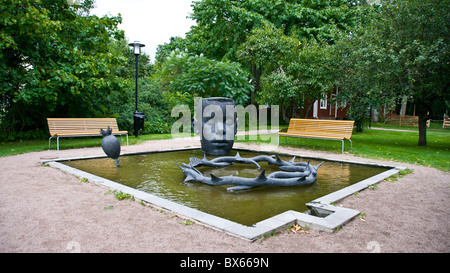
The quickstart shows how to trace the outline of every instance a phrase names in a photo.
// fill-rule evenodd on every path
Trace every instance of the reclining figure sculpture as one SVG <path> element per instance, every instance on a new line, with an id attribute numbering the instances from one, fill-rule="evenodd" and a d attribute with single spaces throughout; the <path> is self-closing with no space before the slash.
<path id="1" fill-rule="evenodd" d="M 209 161 L 206 156 L 202 159 L 192 157 L 189 164 L 182 163 L 182 166 L 176 163 L 181 169 L 183 173 L 186 177 L 184 182 L 195 181 L 214 186 L 223 185 L 234 185 L 236 186 L 227 188 L 227 191 L 243 190 L 257 187 L 268 186 L 290 186 L 309 185 L 315 182 L 317 178 L 317 169 L 324 163 L 322 162 L 316 166 L 303 162 L 294 162 L 295 156 L 289 161 L 282 161 L 279 157 L 262 155 L 251 158 L 242 158 L 237 152 L 236 156 L 229 156 L 219 157 Z M 247 178 L 231 176 L 218 177 L 212 174 L 208 177 L 204 176 L 199 170 L 194 167 L 199 166 L 224 167 L 236 163 L 253 164 L 260 168 L 258 162 L 265 161 L 272 165 L 277 165 L 282 171 L 278 171 L 265 176 L 265 169 L 261 172 L 259 176 L 255 178 Z"/>

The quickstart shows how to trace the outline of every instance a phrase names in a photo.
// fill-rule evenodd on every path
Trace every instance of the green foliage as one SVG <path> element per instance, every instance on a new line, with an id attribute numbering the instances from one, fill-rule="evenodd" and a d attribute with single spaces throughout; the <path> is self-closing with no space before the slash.
<path id="1" fill-rule="evenodd" d="M 279 105 L 281 109 L 281 113 L 284 121 L 289 122 L 290 117 L 295 117 L 299 106 L 303 106 L 303 101 L 298 98 L 302 98 L 302 94 L 300 92 L 298 81 L 291 76 L 287 75 L 282 71 L 278 71 L 267 76 L 262 79 L 262 87 L 264 91 L 261 96 L 260 102 L 269 104 L 270 105 Z"/>
<path id="2" fill-rule="evenodd" d="M 327 92 L 328 94 L 336 85 L 334 73 L 340 69 L 333 60 L 334 56 L 333 46 L 323 41 L 319 41 L 315 39 L 304 40 L 301 44 L 298 57 L 292 60 L 291 61 L 286 68 L 287 73 L 293 76 L 297 80 L 301 94 L 300 100 L 302 101 L 307 100 L 314 101 L 322 98 Z"/>
<path id="3" fill-rule="evenodd" d="M 346 29 L 358 23 L 359 8 L 351 1 L 340 0 L 336 1 L 312 0 L 297 1 L 267 0 L 254 1 L 250 0 L 237 1 L 217 0 L 205 0 L 193 2 L 193 11 L 191 18 L 196 20 L 197 25 L 193 26 L 184 38 L 172 38 L 170 43 L 160 46 L 157 53 L 157 60 L 164 63 L 164 58 L 170 55 L 171 51 L 178 49 L 193 55 L 203 54 L 206 58 L 217 60 L 239 62 L 251 75 L 253 87 L 250 103 L 262 102 L 260 97 L 270 97 L 261 85 L 261 78 L 265 77 L 265 86 L 276 86 L 266 82 L 273 78 L 270 74 L 282 67 L 289 78 L 307 74 L 308 81 L 314 84 L 322 83 L 320 77 L 324 78 L 326 74 L 317 69 L 322 63 L 316 64 L 314 73 L 306 73 L 302 70 L 313 63 L 306 64 L 299 56 L 301 49 L 301 43 L 312 40 L 316 40 L 328 44 L 332 44 L 337 31 Z M 317 88 L 309 88 L 302 86 L 303 92 L 307 92 L 307 96 L 320 97 L 319 91 L 328 85 L 328 81 Z M 300 59 L 298 66 L 289 71 L 288 66 Z M 304 84 L 303 79 L 299 79 L 299 84 Z M 177 93 L 181 97 L 186 97 L 181 93 Z M 267 91 L 272 93 L 274 88 Z"/>
<path id="4" fill-rule="evenodd" d="M 143 134 L 170 133 L 171 125 L 170 112 L 171 108 L 158 85 L 157 80 L 153 77 L 148 77 L 139 80 L 138 85 L 138 111 L 143 112 L 147 117 L 144 121 L 144 127 Z M 109 98 L 112 102 L 111 108 L 115 111 L 119 127 L 123 130 L 134 131 L 134 124 L 133 113 L 135 110 L 135 89 L 130 86 L 124 96 L 120 96 L 120 93 L 115 93 L 116 97 Z M 121 100 L 116 96 L 122 97 Z"/>
<path id="5" fill-rule="evenodd" d="M 191 55 L 187 53 L 176 50 L 166 59 L 157 72 L 162 88 L 173 94 L 184 101 L 191 105 L 194 97 L 209 97 L 220 96 L 232 98 L 236 101 L 236 104 L 244 104 L 248 101 L 248 96 L 251 86 L 248 82 L 246 73 L 241 69 L 240 64 L 236 63 L 217 61 L 209 59 L 202 55 Z M 170 98 L 174 99 L 174 95 Z"/>
<path id="6" fill-rule="evenodd" d="M 179 223 L 186 226 L 190 225 L 194 225 L 192 224 L 196 223 L 190 220 L 185 220 L 184 222 L 181 222 Z"/>
<path id="7" fill-rule="evenodd" d="M 342 35 L 336 43 L 336 61 L 341 69 L 336 76 L 336 82 L 344 91 L 340 94 L 350 102 L 352 110 L 351 115 L 356 121 L 361 120 L 369 106 L 376 108 L 384 104 L 391 105 L 393 101 L 404 95 L 408 95 L 411 102 L 416 104 L 416 115 L 419 115 L 419 145 L 426 145 L 426 121 L 429 117 L 428 113 L 432 113 L 436 110 L 433 106 L 437 100 L 441 102 L 450 100 L 448 89 L 450 82 L 449 70 L 450 58 L 448 41 L 450 36 L 448 32 L 450 22 L 449 1 L 419 0 L 396 0 L 394 1 L 384 1 L 382 6 L 367 7 L 363 19 L 364 24 L 352 30 L 350 34 Z"/>
<path id="8" fill-rule="evenodd" d="M 331 72 L 336 85 L 341 89 L 337 98 L 338 101 L 345 101 L 351 106 L 347 112 L 350 119 L 355 120 L 355 125 L 358 132 L 361 132 L 364 126 L 364 122 L 369 113 L 369 109 L 375 109 L 380 110 L 381 107 L 387 107 L 385 111 L 389 111 L 399 97 L 395 92 L 396 75 L 398 75 L 398 71 L 393 71 L 393 67 L 397 64 L 398 60 L 392 53 L 386 43 L 378 38 L 380 30 L 366 22 L 371 20 L 376 20 L 377 10 L 371 7 L 367 7 L 365 16 L 361 19 L 367 23 L 355 27 L 350 33 L 340 33 L 337 37 L 335 43 L 331 48 L 332 56 L 330 60 L 334 68 Z"/>
<path id="9" fill-rule="evenodd" d="M 264 92 L 271 92 L 272 95 L 263 93 L 259 95 L 261 88 L 261 76 L 263 76 L 265 71 L 271 72 L 286 66 L 290 61 L 297 58 L 298 52 L 298 48 L 301 43 L 296 39 L 285 35 L 282 29 L 277 29 L 267 21 L 263 27 L 253 29 L 245 42 L 240 45 L 238 51 L 238 57 L 246 66 L 251 68 L 252 78 L 252 83 L 254 87 L 252 94 L 252 104 L 256 102 L 267 103 L 274 102 L 273 99 L 269 101 L 260 100 L 260 97 L 268 99 L 273 96 L 273 92 L 277 90 L 276 83 L 270 83 L 271 80 L 277 78 L 277 75 L 271 75 L 265 78 L 265 82 L 263 86 L 270 88 Z M 291 98 L 289 97 L 280 100 L 286 102 Z M 286 91 L 286 86 L 280 88 Z"/>
<path id="10" fill-rule="evenodd" d="M 449 32 L 450 24 L 450 1 L 416 0 L 404 1 L 394 1 L 382 9 L 383 21 L 380 22 L 381 27 L 390 27 L 384 31 L 384 38 L 391 43 L 391 47 L 398 57 L 401 71 L 401 92 L 407 92 L 413 99 L 419 119 L 419 138 L 418 145 L 426 145 L 426 122 L 429 118 L 429 112 L 434 112 L 433 101 L 450 101 L 450 95 L 449 89 L 450 83 L 450 63 L 449 42 L 450 36 Z"/>
<path id="11" fill-rule="evenodd" d="M 134 196 L 131 195 L 127 193 L 123 193 L 122 191 L 114 190 L 110 190 L 104 194 L 110 194 L 112 193 L 116 199 L 121 200 L 123 200 L 130 199 L 134 201 Z M 112 209 L 112 206 L 111 207 Z"/>
<path id="12" fill-rule="evenodd" d="M 139 56 L 139 110 L 147 115 L 144 133 L 169 133 L 173 120 L 170 116 L 170 109 L 177 104 L 192 105 L 193 97 L 223 96 L 234 98 L 237 104 L 280 104 L 284 121 L 296 116 L 304 100 L 315 100 L 339 86 L 339 96 L 333 99 L 350 104 L 349 114 L 361 131 L 369 108 L 391 107 L 403 94 L 416 105 L 416 112 L 419 116 L 419 145 L 426 145 L 426 121 L 431 115 L 441 116 L 436 105 L 446 103 L 441 109 L 448 109 L 449 63 L 448 32 L 450 19 L 449 0 L 385 0 L 382 6 L 365 5 L 365 1 L 285 0 L 204 0 L 193 2 L 192 17 L 198 23 L 182 38 L 173 36 L 169 43 L 159 46 L 154 66 L 145 54 Z M 10 140 L 42 137 L 48 134 L 45 122 L 45 117 L 117 117 L 120 129 L 133 130 L 135 59 L 117 26 L 121 23 L 120 15 L 99 17 L 90 14 L 94 0 L 85 0 L 79 5 L 69 5 L 67 0 L 3 0 L 0 12 L 0 140 Z"/>
<path id="13" fill-rule="evenodd" d="M 124 89 L 126 82 L 125 78 L 116 77 L 112 72 L 126 61 L 123 55 L 112 54 L 108 49 L 113 39 L 123 39 L 123 31 L 118 30 L 117 26 L 121 21 L 120 17 L 99 17 L 88 14 L 94 1 L 83 1 L 81 5 L 69 6 L 66 0 L 45 1 L 17 0 L 4 0 L 0 6 L 1 19 L 0 24 L 0 87 L 1 109 L 0 113 L 2 138 L 14 138 L 16 133 L 45 128 L 45 118 L 53 116 L 61 117 L 98 115 L 102 108 L 104 99 L 113 91 Z"/>
<path id="14" fill-rule="evenodd" d="M 253 29 L 262 28 L 265 24 L 270 23 L 277 29 L 283 30 L 285 35 L 294 37 L 299 40 L 315 38 L 322 38 L 328 41 L 332 41 L 336 30 L 346 28 L 355 24 L 358 17 L 357 6 L 348 1 L 344 0 L 331 1 L 317 0 L 285 1 L 281 0 L 261 0 L 257 1 L 249 0 L 238 1 L 216 0 L 205 0 L 193 2 L 193 12 L 191 16 L 197 23 L 186 36 L 185 49 L 197 54 L 204 53 L 206 57 L 217 59 L 228 59 L 233 61 L 237 60 L 238 47 L 247 40 L 249 34 Z"/>
<path id="15" fill-rule="evenodd" d="M 120 16 L 100 17 L 88 14 L 94 1 L 85 1 L 80 5 L 69 6 L 65 0 L 53 1 L 29 1 L 9 0 L 7 4 L 0 7 L 0 11 L 3 19 L 0 23 L 8 28 L 0 28 L 0 44 L 2 48 L 0 55 L 0 88 L 0 120 L 1 124 L 0 139 L 11 141 L 29 139 L 48 136 L 45 117 L 117 117 L 121 129 L 133 131 L 135 65 L 135 57 L 124 39 L 124 33 L 116 27 L 121 21 Z M 146 121 L 146 133 L 160 132 L 168 132 L 168 111 L 160 92 L 149 79 L 153 69 L 146 54 L 140 54 L 138 68 L 140 80 L 139 95 L 139 109 L 145 111 L 149 117 Z"/>
<path id="16" fill-rule="evenodd" d="M 298 55 L 298 50 L 297 50 L 301 43 L 296 39 L 285 35 L 282 29 L 277 29 L 268 23 L 267 23 L 261 28 L 255 28 L 247 38 L 247 40 L 239 46 L 238 55 L 240 60 L 250 65 L 257 65 L 258 67 L 262 67 L 266 70 L 273 71 L 293 60 Z"/>

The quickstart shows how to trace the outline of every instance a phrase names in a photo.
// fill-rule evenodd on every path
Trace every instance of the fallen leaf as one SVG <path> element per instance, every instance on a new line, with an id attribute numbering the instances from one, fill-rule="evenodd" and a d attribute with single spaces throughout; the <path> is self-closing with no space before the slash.
<path id="1" fill-rule="evenodd" d="M 292 226 L 291 231 L 294 233 L 296 233 L 300 231 L 301 229 L 302 228 L 298 225 L 296 224 Z"/>
<path id="2" fill-rule="evenodd" d="M 310 232 L 304 229 L 300 226 L 297 224 L 296 224 L 292 226 L 291 231 L 294 233 L 300 232 L 301 233 L 310 234 Z"/>

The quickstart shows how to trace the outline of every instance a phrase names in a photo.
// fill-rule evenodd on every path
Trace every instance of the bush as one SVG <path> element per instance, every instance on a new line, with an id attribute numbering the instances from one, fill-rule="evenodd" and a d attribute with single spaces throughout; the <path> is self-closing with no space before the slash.
<path id="1" fill-rule="evenodd" d="M 143 79 L 139 82 L 138 91 L 138 111 L 144 113 L 147 117 L 145 120 L 143 134 L 168 133 L 170 132 L 172 122 L 170 115 L 170 107 L 162 92 L 153 78 L 146 78 L 148 79 Z M 135 111 L 135 89 L 130 89 L 126 94 L 122 101 L 117 101 L 112 112 L 117 113 L 117 117 L 119 128 L 133 132 L 134 132 L 134 121 L 133 114 Z"/>

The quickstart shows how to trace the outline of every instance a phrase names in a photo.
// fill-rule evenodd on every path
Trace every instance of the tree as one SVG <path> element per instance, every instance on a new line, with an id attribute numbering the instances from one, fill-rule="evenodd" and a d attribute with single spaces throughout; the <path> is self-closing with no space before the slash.
<path id="1" fill-rule="evenodd" d="M 171 52 L 177 49 L 192 55 L 201 55 L 209 59 L 230 63 L 237 62 L 241 64 L 241 68 L 249 72 L 252 85 L 250 96 L 250 103 L 273 104 L 280 104 L 283 112 L 283 116 L 285 120 L 297 115 L 298 107 L 303 103 L 301 99 L 316 98 L 321 97 L 326 87 L 330 87 L 329 80 L 331 74 L 326 72 L 325 50 L 320 50 L 322 42 L 326 45 L 334 43 L 334 34 L 339 30 L 344 30 L 358 23 L 358 5 L 352 3 L 358 1 L 339 0 L 335 1 L 321 0 L 298 0 L 294 1 L 276 0 L 245 0 L 239 1 L 217 0 L 202 0 L 193 3 L 193 11 L 191 18 L 195 20 L 197 24 L 191 28 L 184 38 L 174 37 L 169 43 L 159 46 L 156 58 L 158 62 L 165 63 Z M 182 101 L 186 99 L 182 92 L 173 92 L 172 97 Z M 320 58 L 313 58 L 313 50 L 322 53 Z M 321 63 L 307 63 L 315 59 L 321 59 Z M 186 85 L 201 90 L 203 86 Z M 312 45 L 310 49 L 301 44 Z M 325 69 L 319 67 L 323 62 Z M 321 79 L 327 81 L 322 84 Z"/>
<path id="2" fill-rule="evenodd" d="M 295 117 L 298 111 L 298 106 L 303 106 L 303 101 L 300 99 L 303 97 L 301 92 L 299 82 L 293 77 L 287 74 L 281 69 L 272 73 L 262 78 L 262 84 L 264 92 L 262 93 L 258 103 L 263 103 L 271 105 L 279 105 L 281 110 L 281 115 L 284 121 L 288 123 L 291 117 Z"/>
<path id="3" fill-rule="evenodd" d="M 315 38 L 322 38 L 332 43 L 335 30 L 347 28 L 354 25 L 358 19 L 358 10 L 353 1 L 343 0 L 330 1 L 324 0 L 299 0 L 295 1 L 275 0 L 247 0 L 239 1 L 217 0 L 204 0 L 193 3 L 193 12 L 191 16 L 197 23 L 185 37 L 191 42 L 187 47 L 189 51 L 198 54 L 202 53 L 209 58 L 220 59 L 225 58 L 233 61 L 237 60 L 238 47 L 247 40 L 253 29 L 262 27 L 268 23 L 272 24 L 275 28 L 283 31 L 286 36 L 292 36 L 300 40 Z M 190 50 L 202 50 L 194 52 Z"/>
<path id="4" fill-rule="evenodd" d="M 238 51 L 238 59 L 251 68 L 252 77 L 252 81 L 254 88 L 251 94 L 251 103 L 254 104 L 257 99 L 254 93 L 258 94 L 260 90 L 260 79 L 264 71 L 272 72 L 286 65 L 298 56 L 298 48 L 301 44 L 297 39 L 284 35 L 283 30 L 274 28 L 274 26 L 269 23 L 265 23 L 263 27 L 254 29 L 252 31 L 245 42 L 240 45 Z M 266 80 L 273 78 L 269 76 Z"/>
<path id="5" fill-rule="evenodd" d="M 93 0 L 85 0 L 79 5 L 70 6 L 66 0 L 43 0 L 39 1 L 23 0 L 3 0 L 0 8 L 0 65 L 1 133 L 3 137 L 14 138 L 14 133 L 20 132 L 45 128 L 45 117 L 57 116 L 61 117 L 101 115 L 105 99 L 112 90 L 123 90 L 127 80 L 110 73 L 127 61 L 123 55 L 114 55 L 109 50 L 112 40 L 123 39 L 124 35 L 116 26 L 121 22 L 121 17 L 99 17 L 88 14 L 93 5 Z"/>
<path id="6" fill-rule="evenodd" d="M 349 98 L 354 98 L 353 111 L 360 114 L 363 109 L 357 107 L 375 106 L 401 98 L 405 95 L 409 96 L 416 106 L 416 112 L 419 117 L 419 146 L 426 146 L 426 123 L 430 115 L 435 109 L 432 105 L 437 101 L 445 102 L 449 100 L 450 73 L 449 68 L 450 60 L 449 47 L 450 1 L 420 0 L 393 0 L 382 2 L 383 6 L 377 6 L 369 9 L 365 24 L 344 35 L 337 43 L 337 55 L 341 69 L 336 79 L 343 91 L 341 95 Z"/>
<path id="7" fill-rule="evenodd" d="M 383 34 L 382 38 L 389 42 L 392 50 L 398 57 L 398 70 L 401 70 L 399 92 L 407 94 L 413 98 L 419 118 L 419 137 L 418 146 L 426 146 L 426 123 L 434 109 L 432 104 L 436 101 L 450 101 L 450 54 L 449 50 L 450 28 L 450 0 L 444 0 L 439 1 L 433 0 L 396 0 L 387 2 L 382 8 L 382 21 L 378 22 Z"/>
<path id="8" fill-rule="evenodd" d="M 340 101 L 346 101 L 350 106 L 348 112 L 349 119 L 355 120 L 356 131 L 361 132 L 363 129 L 364 121 L 367 117 L 370 110 L 375 109 L 380 110 L 382 107 L 394 105 L 397 98 L 398 82 L 397 75 L 401 72 L 396 70 L 398 67 L 398 58 L 390 49 L 386 42 L 378 39 L 380 30 L 372 25 L 363 24 L 348 33 L 341 33 L 335 44 L 332 48 L 333 62 L 336 69 L 333 68 L 335 83 L 341 90 L 336 99 Z M 369 16 L 375 21 L 376 13 Z"/>
<path id="9" fill-rule="evenodd" d="M 164 89 L 171 93 L 166 96 L 179 98 L 174 100 L 178 103 L 192 104 L 194 97 L 205 97 L 222 96 L 235 99 L 236 104 L 246 104 L 248 100 L 248 96 L 251 86 L 248 80 L 248 76 L 246 72 L 242 70 L 240 64 L 235 62 L 225 62 L 213 60 L 201 55 L 192 55 L 176 50 L 157 68 L 157 76 L 160 80 L 160 86 Z"/>
<path id="10" fill-rule="evenodd" d="M 304 40 L 299 47 L 299 52 L 296 58 L 293 58 L 287 65 L 285 70 L 296 79 L 301 96 L 298 100 L 308 100 L 315 101 L 322 98 L 334 88 L 335 84 L 335 77 L 334 73 L 338 69 L 335 64 L 333 46 L 324 41 L 321 41 L 313 38 L 308 40 Z M 312 105 L 311 104 L 305 114 L 308 115 Z"/>

